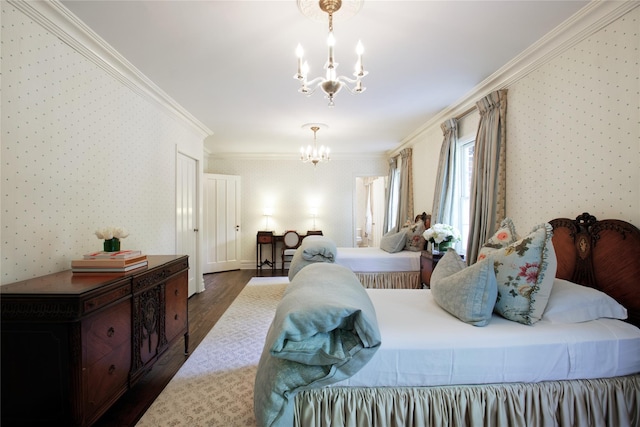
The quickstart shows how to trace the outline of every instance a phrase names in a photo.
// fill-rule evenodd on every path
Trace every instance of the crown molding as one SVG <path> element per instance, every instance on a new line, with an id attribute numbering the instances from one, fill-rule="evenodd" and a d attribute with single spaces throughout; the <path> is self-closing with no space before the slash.
<path id="1" fill-rule="evenodd" d="M 157 104 L 165 110 L 195 130 L 203 139 L 213 133 L 210 129 L 198 120 L 149 79 L 57 0 L 37 1 L 13 0 L 6 1 L 57 37 L 87 59 L 94 63 L 125 86 L 146 99 Z"/>
<path id="2" fill-rule="evenodd" d="M 300 162 L 300 155 L 296 153 L 249 153 L 227 152 L 207 152 L 206 156 L 210 160 L 221 160 L 225 159 L 232 160 L 294 160 Z M 331 160 L 341 161 L 342 160 L 347 160 L 351 161 L 356 160 L 369 159 L 386 160 L 387 156 L 385 152 L 380 152 L 376 153 L 331 153 Z"/>
<path id="3" fill-rule="evenodd" d="M 448 107 L 441 111 L 419 128 L 402 140 L 400 146 L 387 153 L 388 157 L 397 155 L 401 150 L 414 144 L 419 137 L 436 126 L 439 128 L 441 123 L 450 118 L 467 114 L 471 110 L 475 109 L 476 102 L 483 97 L 496 90 L 507 88 L 523 78 L 533 71 L 608 25 L 640 5 L 640 1 L 636 0 L 593 0 L 569 18 L 529 47 L 487 78 L 468 93 Z"/>

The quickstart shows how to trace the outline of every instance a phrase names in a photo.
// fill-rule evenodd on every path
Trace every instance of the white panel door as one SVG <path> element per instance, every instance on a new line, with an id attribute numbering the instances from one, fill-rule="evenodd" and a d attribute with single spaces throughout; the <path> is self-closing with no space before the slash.
<path id="1" fill-rule="evenodd" d="M 236 176 L 213 174 L 204 174 L 203 197 L 203 213 L 204 217 L 203 226 L 203 274 L 209 273 L 239 269 L 241 265 L 240 231 L 240 177 Z"/>
<path id="2" fill-rule="evenodd" d="M 198 184 L 197 179 L 198 169 L 197 160 L 187 156 L 181 153 L 177 153 L 176 192 L 176 250 L 178 254 L 188 255 L 190 267 L 188 271 L 188 292 L 190 297 L 196 292 L 197 284 L 196 278 L 198 254 L 197 248 L 198 220 Z"/>

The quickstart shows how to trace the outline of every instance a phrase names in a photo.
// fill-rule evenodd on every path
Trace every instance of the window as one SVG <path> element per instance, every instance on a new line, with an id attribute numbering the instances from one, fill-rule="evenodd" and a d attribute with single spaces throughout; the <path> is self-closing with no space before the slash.
<path id="1" fill-rule="evenodd" d="M 389 204 L 387 214 L 388 221 L 387 222 L 387 229 L 383 232 L 386 233 L 393 229 L 400 223 L 399 215 L 400 181 L 401 166 L 399 161 L 397 161 L 397 166 L 392 172 L 389 184 Z"/>
<path id="2" fill-rule="evenodd" d="M 470 224 L 470 213 L 471 181 L 473 168 L 475 140 L 470 141 L 458 142 L 456 153 L 456 174 L 455 178 L 456 182 L 453 203 L 453 224 L 461 233 L 462 238 L 458 248 L 462 253 L 466 253 Z"/>

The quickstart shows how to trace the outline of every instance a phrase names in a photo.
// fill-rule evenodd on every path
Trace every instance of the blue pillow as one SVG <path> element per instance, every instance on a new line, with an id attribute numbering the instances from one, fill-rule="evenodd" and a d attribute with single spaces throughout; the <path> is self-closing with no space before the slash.
<path id="1" fill-rule="evenodd" d="M 385 234 L 381 239 L 380 244 L 380 248 L 385 251 L 391 253 L 395 253 L 403 250 L 405 247 L 407 236 L 406 231 L 404 229 L 398 232 L 392 231 Z"/>
<path id="2" fill-rule="evenodd" d="M 468 267 L 453 249 L 449 249 L 436 266 L 431 277 L 431 292 L 437 304 L 442 308 L 464 322 L 476 326 L 487 326 L 492 316 L 498 292 L 496 278 L 491 257 L 487 258 Z"/>
<path id="3" fill-rule="evenodd" d="M 325 236 L 319 236 L 313 235 L 305 237 L 299 247 L 295 252 L 290 264 L 288 275 L 289 280 L 292 281 L 299 271 L 308 265 L 320 262 L 331 263 L 335 262 L 335 258 L 337 253 L 337 249 L 335 244 L 332 240 Z"/>

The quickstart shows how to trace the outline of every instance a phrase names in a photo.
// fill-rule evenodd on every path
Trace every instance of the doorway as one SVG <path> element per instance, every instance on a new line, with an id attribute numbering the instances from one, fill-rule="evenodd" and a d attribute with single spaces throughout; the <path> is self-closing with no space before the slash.
<path id="1" fill-rule="evenodd" d="M 354 247 L 379 247 L 381 238 L 384 219 L 384 212 L 386 181 L 388 177 L 382 176 L 374 176 L 370 177 L 356 177 L 355 182 L 355 230 Z"/>
<path id="2" fill-rule="evenodd" d="M 240 241 L 241 233 L 240 202 L 241 176 L 236 176 L 204 173 L 203 178 L 204 182 L 203 187 L 203 270 L 203 274 L 240 269 L 241 263 L 240 259 L 241 253 Z"/>
<path id="3" fill-rule="evenodd" d="M 199 221 L 198 212 L 198 162 L 197 160 L 182 153 L 178 152 L 176 166 L 176 245 L 177 253 L 188 255 L 191 267 L 188 272 L 188 296 L 193 295 L 197 290 L 198 284 L 196 278 L 196 274 L 199 270 L 198 253 L 198 225 Z"/>

